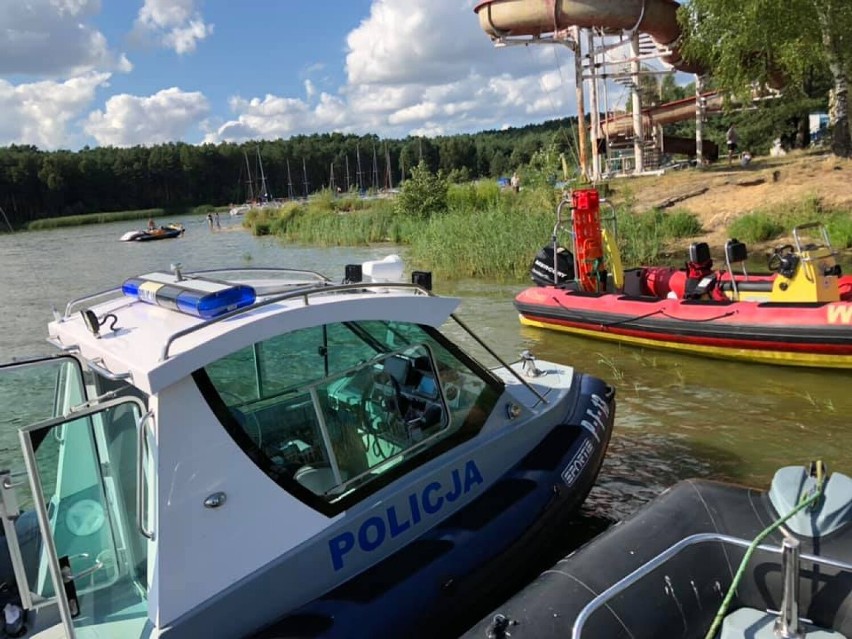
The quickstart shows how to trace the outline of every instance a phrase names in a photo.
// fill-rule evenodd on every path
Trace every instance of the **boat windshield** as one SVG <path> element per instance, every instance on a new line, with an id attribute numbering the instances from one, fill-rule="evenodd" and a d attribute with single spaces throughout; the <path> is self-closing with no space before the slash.
<path id="1" fill-rule="evenodd" d="M 236 442 L 268 475 L 300 499 L 325 513 L 337 512 L 409 470 L 479 432 L 502 390 L 501 383 L 433 329 L 409 323 L 384 321 L 339 322 L 300 330 L 266 340 L 220 359 L 193 375 L 208 401 Z"/>

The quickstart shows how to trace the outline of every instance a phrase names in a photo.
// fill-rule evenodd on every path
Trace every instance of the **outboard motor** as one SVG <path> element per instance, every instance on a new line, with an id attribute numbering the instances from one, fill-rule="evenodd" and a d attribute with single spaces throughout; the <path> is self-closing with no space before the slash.
<path id="1" fill-rule="evenodd" d="M 684 295 L 684 299 L 702 299 L 709 295 L 713 299 L 724 301 L 724 296 L 717 287 L 718 281 L 717 275 L 713 270 L 713 262 L 708 244 L 704 242 L 690 244 L 689 250 L 689 259 L 686 265 L 686 279 Z"/>
<path id="2" fill-rule="evenodd" d="M 561 286 L 574 281 L 575 276 L 574 267 L 574 258 L 572 253 L 564 247 L 557 247 L 555 260 L 553 244 L 543 247 L 535 257 L 530 269 L 531 279 L 539 286 Z"/>

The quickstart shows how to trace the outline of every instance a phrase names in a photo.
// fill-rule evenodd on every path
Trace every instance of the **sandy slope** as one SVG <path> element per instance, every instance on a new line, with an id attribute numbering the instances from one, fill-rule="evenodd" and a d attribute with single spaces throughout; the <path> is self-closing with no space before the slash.
<path id="1" fill-rule="evenodd" d="M 756 158 L 748 168 L 741 168 L 736 162 L 730 168 L 725 159 L 709 169 L 674 171 L 658 177 L 628 178 L 614 180 L 610 183 L 614 190 L 611 199 L 615 204 L 632 197 L 634 211 L 641 212 L 660 205 L 666 199 L 689 196 L 668 208 L 688 210 L 699 218 L 705 231 L 704 240 L 714 247 L 721 247 L 728 237 L 727 225 L 739 216 L 763 208 L 776 208 L 788 203 L 792 206 L 809 197 L 817 197 L 826 206 L 848 208 L 852 216 L 852 161 L 839 159 L 823 154 L 796 152 L 782 158 Z M 698 194 L 705 186 L 706 192 Z"/>

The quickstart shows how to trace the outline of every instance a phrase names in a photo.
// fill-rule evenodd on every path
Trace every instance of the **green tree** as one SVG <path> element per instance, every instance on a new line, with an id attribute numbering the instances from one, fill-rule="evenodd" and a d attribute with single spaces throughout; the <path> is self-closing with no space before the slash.
<path id="1" fill-rule="evenodd" d="M 407 215 L 412 215 L 424 218 L 433 214 L 446 211 L 448 198 L 448 183 L 442 174 L 434 174 L 430 172 L 425 160 L 418 163 L 411 171 L 411 177 L 404 182 L 399 196 L 396 201 L 397 212 Z"/>
<path id="2" fill-rule="evenodd" d="M 841 157 L 852 157 L 848 107 L 848 75 L 852 66 L 852 4 L 847 0 L 693 0 L 678 13 L 686 36 L 683 52 L 687 59 L 703 64 L 712 74 L 718 87 L 746 99 L 751 100 L 755 83 L 781 88 L 788 95 L 801 97 L 814 73 L 829 72 L 832 79 L 833 125 L 832 152 Z"/>

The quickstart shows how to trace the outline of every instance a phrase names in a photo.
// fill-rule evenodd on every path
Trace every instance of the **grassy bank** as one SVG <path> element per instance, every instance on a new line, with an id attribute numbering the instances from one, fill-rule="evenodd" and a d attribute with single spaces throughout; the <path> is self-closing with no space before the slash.
<path id="1" fill-rule="evenodd" d="M 98 224 L 131 220 L 146 220 L 150 218 L 157 218 L 166 216 L 185 215 L 200 215 L 217 210 L 221 212 L 227 211 L 229 207 L 215 207 L 211 205 L 200 205 L 202 206 L 166 209 L 162 208 L 92 213 L 35 220 L 27 225 L 26 230 L 42 230 L 78 226 L 92 224 Z"/>
<path id="2" fill-rule="evenodd" d="M 746 242 L 766 242 L 790 236 L 794 227 L 811 222 L 820 221 L 826 226 L 832 246 L 837 249 L 852 248 L 852 213 L 848 208 L 825 206 L 818 197 L 810 196 L 789 205 L 766 207 L 739 217 L 728 228 L 730 235 Z"/>
<path id="3" fill-rule="evenodd" d="M 367 245 L 380 242 L 391 242 L 409 246 L 413 265 L 431 270 L 443 278 L 481 277 L 499 280 L 520 280 L 526 278 L 532 258 L 550 238 L 554 225 L 559 193 L 550 188 L 526 189 L 517 194 L 500 189 L 493 181 L 449 186 L 444 211 L 427 216 L 408 215 L 399 211 L 392 200 L 363 200 L 348 197 L 336 198 L 327 193 L 304 204 L 291 203 L 279 209 L 250 210 L 243 223 L 257 235 L 276 235 L 286 241 L 325 246 L 350 245 Z M 666 212 L 655 211 L 633 215 L 628 203 L 617 210 L 620 246 L 625 264 L 657 262 L 667 243 L 675 239 L 696 235 L 702 231 L 693 215 L 682 211 Z M 566 235 L 560 240 L 567 244 L 571 239 Z"/>

